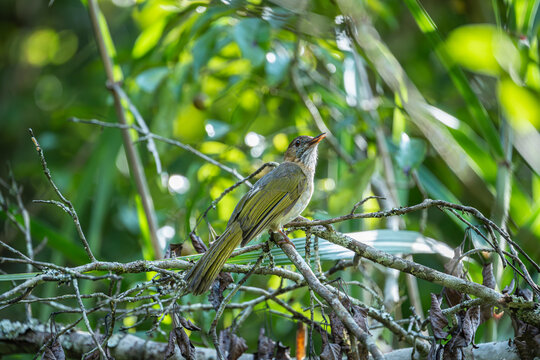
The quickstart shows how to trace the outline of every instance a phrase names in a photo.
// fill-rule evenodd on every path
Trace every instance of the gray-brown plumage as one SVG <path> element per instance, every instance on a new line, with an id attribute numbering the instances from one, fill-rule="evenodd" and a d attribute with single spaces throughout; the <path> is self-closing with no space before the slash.
<path id="1" fill-rule="evenodd" d="M 318 143 L 325 137 L 324 133 L 316 137 L 306 136 L 299 136 L 291 142 L 285 154 L 283 163 L 260 179 L 241 199 L 235 208 L 229 220 L 225 231 L 217 238 L 185 277 L 188 290 L 195 294 L 201 294 L 207 291 L 221 270 L 224 264 L 238 245 L 245 245 L 265 230 L 269 229 L 275 232 L 281 231 L 283 226 L 300 215 L 310 201 L 313 191 L 313 180 L 317 158 Z"/>

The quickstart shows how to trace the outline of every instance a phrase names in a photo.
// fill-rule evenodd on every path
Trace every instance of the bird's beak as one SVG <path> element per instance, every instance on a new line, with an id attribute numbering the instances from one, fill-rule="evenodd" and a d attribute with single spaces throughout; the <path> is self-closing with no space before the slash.
<path id="1" fill-rule="evenodd" d="M 312 139 L 309 143 L 310 146 L 317 144 L 326 137 L 326 133 L 322 133 Z"/>

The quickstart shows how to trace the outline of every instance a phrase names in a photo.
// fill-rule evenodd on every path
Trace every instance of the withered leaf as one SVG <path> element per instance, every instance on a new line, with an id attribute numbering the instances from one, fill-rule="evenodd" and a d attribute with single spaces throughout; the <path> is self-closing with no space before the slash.
<path id="1" fill-rule="evenodd" d="M 353 317 L 355 321 L 363 331 L 370 335 L 369 329 L 367 323 L 367 309 L 359 306 L 357 305 L 353 305 L 351 310 Z"/>
<path id="2" fill-rule="evenodd" d="M 276 346 L 276 343 L 271 339 L 265 336 L 265 329 L 261 327 L 258 342 L 258 349 L 255 355 L 255 360 L 270 360 L 274 358 L 274 354 Z"/>
<path id="3" fill-rule="evenodd" d="M 449 335 L 447 331 L 443 330 L 448 325 L 448 321 L 446 317 L 442 312 L 440 305 L 441 305 L 441 299 L 435 294 L 431 292 L 431 306 L 429 311 L 430 317 L 430 323 L 431 323 L 435 339 L 439 340 L 446 339 Z"/>
<path id="4" fill-rule="evenodd" d="M 176 243 L 170 243 L 169 246 L 169 248 L 167 252 L 169 256 L 169 258 L 174 258 L 180 256 L 183 248 L 183 243 L 179 243 L 175 244 Z"/>
<path id="5" fill-rule="evenodd" d="M 445 270 L 446 273 L 457 277 L 462 278 L 464 277 L 463 266 L 460 259 L 462 252 L 461 246 L 459 246 L 454 249 L 454 254 L 453 258 L 448 261 L 444 266 Z"/>
<path id="6" fill-rule="evenodd" d="M 168 341 L 167 350 L 165 354 L 165 358 L 167 359 L 174 355 L 175 343 L 178 347 L 183 357 L 187 360 L 191 360 L 195 359 L 195 348 L 182 326 L 177 326 L 171 330 Z"/>
<path id="7" fill-rule="evenodd" d="M 438 360 L 441 358 L 442 346 L 438 345 L 434 339 L 431 343 L 430 351 L 429 352 L 427 358 L 427 360 Z"/>
<path id="8" fill-rule="evenodd" d="M 511 294 L 514 290 L 515 284 L 515 280 L 516 279 L 512 278 L 511 283 L 509 285 L 505 286 L 502 292 L 504 295 Z"/>
<path id="9" fill-rule="evenodd" d="M 236 360 L 248 349 L 245 339 L 231 333 L 231 329 L 228 328 L 221 331 L 219 336 L 220 344 L 221 349 L 227 352 L 227 360 Z"/>
<path id="10" fill-rule="evenodd" d="M 515 334 L 515 339 L 514 341 L 520 357 L 520 359 L 526 360 L 533 359 L 540 356 L 540 328 L 528 324 L 517 318 L 514 314 L 510 313 L 511 315 L 512 324 Z M 515 292 L 515 296 L 519 296 L 529 301 L 531 301 L 533 297 L 532 291 L 528 289 L 523 289 L 517 288 Z"/>
<path id="11" fill-rule="evenodd" d="M 451 344 L 452 340 L 451 340 L 445 345 L 442 359 L 445 360 L 461 360 L 464 358 L 463 353 L 463 348 L 458 346 L 448 345 Z"/>
<path id="12" fill-rule="evenodd" d="M 346 334 L 346 330 L 343 323 L 341 321 L 334 311 L 332 311 L 329 316 L 330 320 L 331 334 L 333 339 L 335 343 L 340 344 L 344 342 L 345 342 Z"/>
<path id="13" fill-rule="evenodd" d="M 193 232 L 189 234 L 192 242 L 192 244 L 197 253 L 203 253 L 207 251 L 207 247 L 199 236 Z"/>
<path id="14" fill-rule="evenodd" d="M 55 339 L 46 349 L 44 353 L 43 352 L 42 360 L 65 360 L 65 354 L 63 349 L 58 341 L 58 339 Z"/>
<path id="15" fill-rule="evenodd" d="M 474 306 L 469 308 L 466 313 L 462 325 L 462 330 L 464 339 L 467 346 L 471 344 L 474 340 L 474 336 L 478 327 L 480 323 L 480 310 L 479 306 Z"/>
<path id="16" fill-rule="evenodd" d="M 278 360 L 289 360 L 291 359 L 290 354 L 290 348 L 285 346 L 280 342 L 278 342 L 276 346 L 277 347 L 275 359 Z"/>
<path id="17" fill-rule="evenodd" d="M 193 331 L 200 331 L 201 329 L 190 321 L 189 319 L 185 319 L 185 318 L 181 316 L 177 316 L 179 317 L 179 321 L 182 327 L 183 327 L 188 330 Z"/>
<path id="18" fill-rule="evenodd" d="M 483 285 L 489 288 L 494 289 L 496 284 L 495 279 L 493 273 L 493 267 L 492 262 L 488 264 L 484 264 L 482 271 L 483 279 Z M 493 310 L 493 306 L 484 304 L 482 304 L 480 310 L 480 323 L 484 322 L 492 316 Z"/>
<path id="19" fill-rule="evenodd" d="M 484 264 L 483 267 L 482 272 L 483 280 L 482 284 L 485 286 L 489 288 L 494 289 L 496 284 L 495 278 L 493 272 L 493 264 L 491 263 L 487 263 L 489 264 Z"/>
<path id="20" fill-rule="evenodd" d="M 321 354 L 320 355 L 320 359 L 323 360 L 341 360 L 341 348 L 338 344 L 332 343 L 326 343 L 323 348 L 323 350 Z"/>
<path id="21" fill-rule="evenodd" d="M 84 360 L 100 360 L 102 357 L 100 350 L 96 348 L 94 351 L 88 354 L 84 357 Z M 107 357 L 107 360 L 114 360 L 114 359 L 110 354 L 110 349 L 104 346 L 104 350 Z M 104 341 L 105 337 L 104 335 L 95 334 L 97 339 L 101 344 Z"/>
<path id="22" fill-rule="evenodd" d="M 465 278 L 465 275 L 463 271 L 463 265 L 460 259 L 462 252 L 461 246 L 454 249 L 454 257 L 450 260 L 444 265 L 445 272 L 451 275 L 455 276 L 459 278 Z M 455 306 L 463 301 L 463 294 L 456 290 L 444 287 L 443 290 L 443 294 L 449 306 Z"/>
<path id="23" fill-rule="evenodd" d="M 223 293 L 230 284 L 234 282 L 232 275 L 228 273 L 221 272 L 213 283 L 211 287 L 209 296 L 209 300 L 213 306 L 217 311 L 220 305 L 224 298 Z"/>

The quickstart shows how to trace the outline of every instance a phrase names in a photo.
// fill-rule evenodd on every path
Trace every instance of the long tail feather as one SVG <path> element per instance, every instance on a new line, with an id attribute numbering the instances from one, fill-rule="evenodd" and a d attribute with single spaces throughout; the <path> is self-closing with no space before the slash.
<path id="1" fill-rule="evenodd" d="M 208 290 L 220 272 L 223 266 L 234 250 L 242 242 L 242 232 L 238 223 L 234 222 L 227 227 L 223 234 L 212 244 L 186 276 L 185 279 L 188 288 L 193 294 L 197 295 L 202 294 Z"/>

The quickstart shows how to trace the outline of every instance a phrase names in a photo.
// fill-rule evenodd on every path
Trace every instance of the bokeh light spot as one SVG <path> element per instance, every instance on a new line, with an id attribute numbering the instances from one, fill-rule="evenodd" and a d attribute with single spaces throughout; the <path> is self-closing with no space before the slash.
<path id="1" fill-rule="evenodd" d="M 177 193 L 182 194 L 186 193 L 189 189 L 190 188 L 190 184 L 189 179 L 182 175 L 176 174 L 169 176 L 168 185 L 169 191 Z"/>
<path id="2" fill-rule="evenodd" d="M 46 111 L 50 111 L 56 109 L 60 105 L 62 97 L 63 89 L 62 84 L 56 76 L 52 75 L 45 75 L 40 78 L 37 83 L 34 92 L 35 102 L 38 107 L 42 110 Z"/>
<path id="3" fill-rule="evenodd" d="M 54 31 L 50 29 L 41 29 L 32 33 L 25 41 L 23 45 L 22 52 L 23 60 L 33 66 L 40 67 L 47 65 L 53 59 L 59 48 L 59 41 L 58 34 Z"/>

